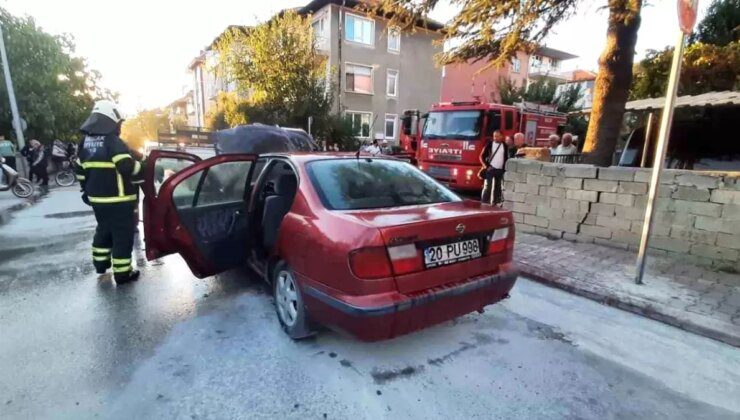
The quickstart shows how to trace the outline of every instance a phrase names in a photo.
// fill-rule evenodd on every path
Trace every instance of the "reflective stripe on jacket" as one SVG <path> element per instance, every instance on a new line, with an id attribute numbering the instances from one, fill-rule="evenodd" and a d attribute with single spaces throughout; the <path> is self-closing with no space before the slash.
<path id="1" fill-rule="evenodd" d="M 87 135 L 79 145 L 78 150 L 79 161 L 77 167 L 77 176 L 91 204 L 111 204 L 137 201 L 137 187 L 131 183 L 131 179 L 141 171 L 141 164 L 132 158 L 125 143 L 115 134 L 106 135 Z"/>

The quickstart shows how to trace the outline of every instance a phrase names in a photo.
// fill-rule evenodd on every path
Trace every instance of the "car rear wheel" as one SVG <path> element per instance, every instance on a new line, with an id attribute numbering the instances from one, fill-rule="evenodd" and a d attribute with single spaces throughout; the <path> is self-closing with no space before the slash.
<path id="1" fill-rule="evenodd" d="M 310 336 L 314 333 L 310 328 L 300 289 L 292 271 L 286 263 L 280 261 L 273 271 L 273 292 L 276 310 L 280 324 L 283 329 L 291 338 L 296 340 Z"/>

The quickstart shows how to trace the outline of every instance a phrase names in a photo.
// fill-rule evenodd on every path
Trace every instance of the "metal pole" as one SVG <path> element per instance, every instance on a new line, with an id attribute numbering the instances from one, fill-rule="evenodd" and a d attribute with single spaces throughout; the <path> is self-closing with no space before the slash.
<path id="1" fill-rule="evenodd" d="M 2 28 L 2 24 L 0 24 L 0 55 L 4 72 L 5 81 L 8 93 L 13 122 L 19 149 L 22 149 L 25 145 L 25 141 L 23 133 L 23 129 L 17 105 L 11 77 Z"/>
<path id="2" fill-rule="evenodd" d="M 654 205 L 666 152 L 669 138 L 669 133 L 672 123 L 674 107 L 676 98 L 684 46 L 685 34 L 681 32 L 674 51 L 671 72 L 669 78 L 665 102 L 663 109 L 649 188 L 648 197 L 642 234 L 637 261 L 636 284 L 643 284 L 642 280 L 644 273 L 650 234 L 652 230 L 652 220 L 655 209 Z"/>
<path id="3" fill-rule="evenodd" d="M 645 135 L 640 167 L 643 168 L 646 166 L 647 161 L 647 157 L 650 146 L 650 142 L 649 141 L 652 133 L 653 119 L 655 111 L 651 111 L 648 115 L 648 117 Z"/>

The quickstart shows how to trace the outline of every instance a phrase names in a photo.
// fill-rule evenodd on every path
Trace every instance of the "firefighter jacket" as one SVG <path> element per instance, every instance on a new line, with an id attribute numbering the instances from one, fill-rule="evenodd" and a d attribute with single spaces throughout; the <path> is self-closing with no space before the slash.
<path id="1" fill-rule="evenodd" d="M 87 134 L 78 147 L 78 153 L 77 176 L 82 186 L 83 193 L 91 205 L 111 204 L 131 202 L 137 202 L 137 186 L 132 184 L 132 179 L 141 175 L 142 165 L 132 157 L 126 145 L 115 132 L 103 135 Z"/>

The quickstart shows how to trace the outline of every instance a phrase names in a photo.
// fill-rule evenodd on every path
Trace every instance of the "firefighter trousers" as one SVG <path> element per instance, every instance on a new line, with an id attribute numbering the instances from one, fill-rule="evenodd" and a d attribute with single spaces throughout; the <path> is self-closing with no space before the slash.
<path id="1" fill-rule="evenodd" d="M 134 210 L 137 202 L 127 202 L 125 203 L 94 205 L 93 208 L 97 223 L 92 247 L 93 263 L 98 273 L 102 273 L 111 267 L 115 277 L 127 277 L 132 270 L 132 262 L 131 257 L 134 241 L 134 233 L 136 226 L 134 219 Z"/>

